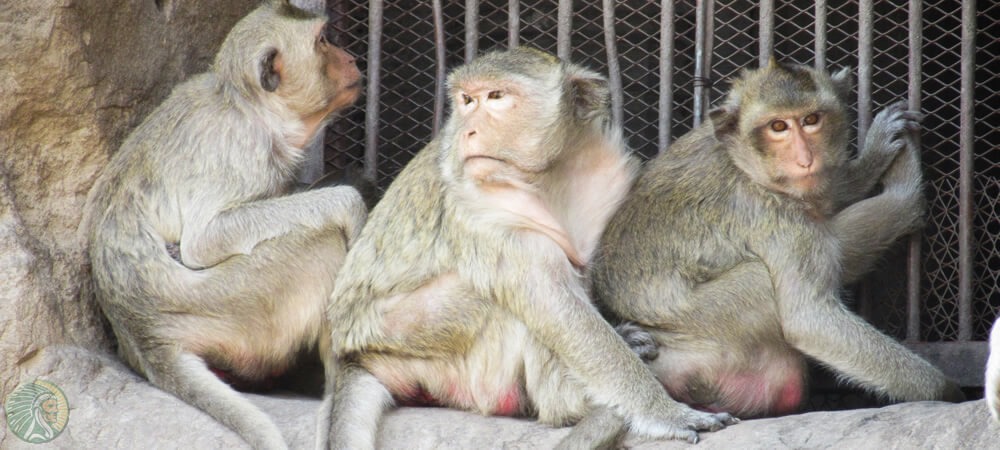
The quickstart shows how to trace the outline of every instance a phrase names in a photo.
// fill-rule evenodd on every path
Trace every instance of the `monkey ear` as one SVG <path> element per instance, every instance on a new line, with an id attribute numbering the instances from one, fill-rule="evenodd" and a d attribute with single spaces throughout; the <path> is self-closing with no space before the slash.
<path id="1" fill-rule="evenodd" d="M 831 75 L 831 79 L 838 96 L 842 101 L 846 101 L 849 97 L 853 86 L 852 68 L 848 67 L 844 67 Z"/>
<path id="2" fill-rule="evenodd" d="M 265 91 L 274 92 L 279 86 L 281 78 L 281 60 L 277 49 L 270 49 L 262 59 L 260 65 L 260 85 Z"/>
<path id="3" fill-rule="evenodd" d="M 723 136 L 733 133 L 736 129 L 738 121 L 739 111 L 737 107 L 729 104 L 726 104 L 713 109 L 708 112 L 708 118 L 713 127 L 716 137 L 721 139 Z"/>
<path id="4" fill-rule="evenodd" d="M 588 120 L 606 112 L 610 102 L 610 92 L 608 80 L 599 74 L 585 70 L 572 71 L 569 78 L 571 94 L 573 98 L 574 115 L 581 120 Z"/>

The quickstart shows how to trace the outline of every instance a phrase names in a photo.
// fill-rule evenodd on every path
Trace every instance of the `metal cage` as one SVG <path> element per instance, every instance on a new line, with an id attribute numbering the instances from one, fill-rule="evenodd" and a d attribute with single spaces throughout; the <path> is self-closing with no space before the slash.
<path id="1" fill-rule="evenodd" d="M 731 78 L 745 67 L 755 67 L 770 56 L 822 67 L 855 67 L 856 135 L 863 136 L 874 114 L 885 105 L 903 99 L 926 114 L 921 139 L 929 216 L 926 229 L 895 249 L 868 281 L 853 289 L 856 310 L 870 321 L 924 355 L 965 386 L 981 386 L 988 330 L 1000 307 L 997 285 L 1000 267 L 998 204 L 1000 200 L 1000 75 L 995 71 L 1000 53 L 1000 4 L 974 1 L 913 0 L 828 2 L 666 1 L 637 0 L 589 2 L 565 0 L 455 1 L 364 1 L 330 0 L 327 8 L 338 32 L 338 43 L 356 56 L 367 75 L 366 103 L 335 122 L 327 134 L 325 161 L 327 172 L 358 166 L 383 189 L 418 150 L 432 138 L 446 114 L 443 84 L 446 71 L 489 49 L 531 45 L 607 73 L 612 84 L 614 118 L 624 125 L 631 148 L 648 159 L 701 121 L 709 106 L 721 99 Z"/>

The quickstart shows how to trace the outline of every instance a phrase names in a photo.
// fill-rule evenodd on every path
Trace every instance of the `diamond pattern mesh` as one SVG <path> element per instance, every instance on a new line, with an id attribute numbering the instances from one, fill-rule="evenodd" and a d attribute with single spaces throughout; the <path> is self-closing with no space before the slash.
<path id="1" fill-rule="evenodd" d="M 957 1 L 931 0 L 923 2 L 922 91 L 923 126 L 922 147 L 929 212 L 926 228 L 921 237 L 921 341 L 952 341 L 958 339 L 959 221 L 959 124 L 961 9 Z M 435 51 L 432 7 L 430 1 L 384 1 L 377 153 L 378 183 L 383 189 L 418 150 L 432 138 L 435 79 Z M 1000 259 L 996 241 L 1000 240 L 1000 74 L 996 70 L 1000 52 L 1000 5 L 978 1 L 976 48 L 972 237 L 973 245 L 973 340 L 983 340 L 1000 306 L 997 290 Z M 624 93 L 625 126 L 630 144 L 645 159 L 656 154 L 658 129 L 660 2 L 629 0 L 615 2 L 615 28 Z M 710 105 L 719 101 L 741 68 L 757 66 L 759 6 L 755 1 L 716 1 L 709 92 Z M 906 99 L 908 87 L 908 0 L 873 2 L 872 106 L 876 112 L 891 102 Z M 858 299 L 859 311 L 891 335 L 905 337 L 907 248 L 903 245 L 888 254 L 879 270 L 851 296 Z M 696 1 L 675 1 L 671 139 L 675 139 L 692 128 L 693 108 Z M 813 2 L 775 2 L 774 54 L 780 59 L 813 64 L 816 15 Z M 857 2 L 830 2 L 827 13 L 827 68 L 858 67 L 859 6 Z M 607 72 L 601 2 L 576 2 L 573 19 L 571 59 L 599 71 Z M 362 164 L 365 144 L 365 98 L 334 124 L 327 136 L 327 172 Z M 363 73 L 368 69 L 368 2 L 330 0 L 330 9 L 337 22 L 338 42 L 358 58 Z M 520 5 L 520 43 L 555 53 L 558 0 L 521 0 Z M 508 1 L 493 1 L 480 4 L 478 52 L 508 46 Z M 464 1 L 445 1 L 443 9 L 447 66 L 452 68 L 464 61 Z"/>

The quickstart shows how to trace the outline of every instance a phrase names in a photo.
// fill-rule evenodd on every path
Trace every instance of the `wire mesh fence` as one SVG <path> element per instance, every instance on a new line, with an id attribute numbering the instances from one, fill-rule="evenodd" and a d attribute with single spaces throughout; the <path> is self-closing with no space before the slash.
<path id="1" fill-rule="evenodd" d="M 703 114 L 725 94 L 729 80 L 745 67 L 755 67 L 771 53 L 779 59 L 831 68 L 852 67 L 856 74 L 854 114 L 859 136 L 863 134 L 875 112 L 894 101 L 905 100 L 926 114 L 921 139 L 929 214 L 924 232 L 890 252 L 878 271 L 853 291 L 857 311 L 888 333 L 911 343 L 966 343 L 981 345 L 1000 306 L 998 290 L 1000 222 L 1000 72 L 1000 5 L 990 2 L 928 0 L 854 1 L 843 2 L 661 1 L 638 0 L 591 2 L 560 0 L 484 1 L 368 1 L 330 0 L 328 7 L 337 31 L 336 41 L 357 57 L 362 71 L 369 74 L 367 100 L 334 123 L 327 135 L 326 171 L 362 166 L 383 190 L 415 153 L 431 140 L 445 113 L 440 89 L 444 72 L 478 53 L 520 44 L 563 55 L 621 81 L 615 107 L 636 153 L 648 159 L 699 122 Z M 939 365 L 956 365 L 957 352 L 933 351 Z M 982 361 L 965 361 L 968 370 L 982 367 Z"/>

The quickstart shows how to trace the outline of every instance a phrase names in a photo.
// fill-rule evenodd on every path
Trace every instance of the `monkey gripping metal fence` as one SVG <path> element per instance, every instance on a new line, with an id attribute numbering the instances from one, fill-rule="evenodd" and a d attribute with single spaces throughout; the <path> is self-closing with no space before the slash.
<path id="1" fill-rule="evenodd" d="M 614 119 L 623 124 L 631 147 L 647 159 L 701 121 L 707 110 L 725 94 L 729 80 L 745 67 L 756 67 L 772 53 L 780 59 L 829 68 L 854 67 L 857 136 L 863 136 L 876 111 L 902 98 L 925 115 L 921 140 L 929 212 L 925 231 L 900 244 L 869 279 L 852 290 L 855 309 L 870 321 L 924 355 L 966 386 L 981 386 L 987 332 L 1000 307 L 998 290 L 1000 215 L 1000 75 L 996 71 L 1000 57 L 1000 5 L 994 2 L 919 0 L 825 2 L 723 1 L 610 1 L 533 0 L 487 1 L 367 1 L 329 0 L 328 11 L 338 33 L 335 39 L 357 57 L 368 78 L 364 104 L 336 122 L 326 137 L 326 171 L 358 166 L 383 189 L 440 127 L 447 113 L 443 82 L 448 70 L 487 50 L 522 45 L 538 47 L 607 74 L 612 84 Z"/>

